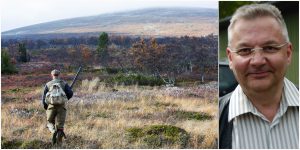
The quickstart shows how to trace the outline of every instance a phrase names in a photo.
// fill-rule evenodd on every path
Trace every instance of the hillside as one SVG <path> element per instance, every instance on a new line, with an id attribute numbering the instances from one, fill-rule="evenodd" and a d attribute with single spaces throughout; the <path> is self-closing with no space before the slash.
<path id="1" fill-rule="evenodd" d="M 4 32 L 2 32 L 2 38 L 9 36 L 22 36 L 36 34 L 40 35 L 49 34 L 64 34 L 85 33 L 106 32 L 116 34 L 146 36 L 154 36 L 158 37 L 165 36 L 182 36 L 186 35 L 191 36 L 200 36 L 210 34 L 212 33 L 217 34 L 217 9 L 197 8 L 150 8 L 131 11 L 114 13 L 91 16 L 67 19 L 44 23 L 19 28 Z"/>

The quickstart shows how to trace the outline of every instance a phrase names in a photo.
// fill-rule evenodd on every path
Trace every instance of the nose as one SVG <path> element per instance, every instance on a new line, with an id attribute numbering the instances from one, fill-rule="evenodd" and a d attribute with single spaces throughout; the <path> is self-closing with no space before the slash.
<path id="1" fill-rule="evenodd" d="M 265 55 L 264 55 L 262 50 L 258 49 L 256 49 L 252 54 L 251 61 L 250 59 L 250 64 L 254 66 L 260 66 L 265 64 L 266 63 L 266 59 Z"/>

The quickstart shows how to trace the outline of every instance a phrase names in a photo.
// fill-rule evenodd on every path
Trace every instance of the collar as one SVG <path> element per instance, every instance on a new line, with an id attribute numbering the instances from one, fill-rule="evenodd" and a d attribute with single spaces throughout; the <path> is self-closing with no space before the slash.
<path id="1" fill-rule="evenodd" d="M 53 81 L 60 81 L 62 79 L 58 78 L 54 78 L 54 79 L 51 80 Z"/>
<path id="2" fill-rule="evenodd" d="M 298 90 L 293 83 L 286 78 L 284 78 L 284 92 L 286 100 L 288 106 L 295 106 L 299 107 L 299 92 Z"/>
<path id="3" fill-rule="evenodd" d="M 235 118 L 241 115 L 248 113 L 252 113 L 263 118 L 265 118 L 255 107 L 247 97 L 242 90 L 242 89 L 239 84 L 232 94 L 230 99 L 229 110 L 228 121 L 230 121 Z M 299 92 L 292 82 L 285 78 L 284 77 L 284 82 L 283 93 L 280 104 L 279 112 L 278 112 L 280 116 L 283 115 L 288 107 L 299 107 L 299 95 L 298 97 Z"/>

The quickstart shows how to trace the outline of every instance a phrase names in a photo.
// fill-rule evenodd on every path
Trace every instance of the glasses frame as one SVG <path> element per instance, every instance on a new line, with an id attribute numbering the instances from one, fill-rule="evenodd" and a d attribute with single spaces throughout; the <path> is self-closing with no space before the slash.
<path id="1" fill-rule="evenodd" d="M 285 42 L 285 43 L 278 45 L 266 45 L 262 47 L 255 48 L 245 47 L 237 49 L 233 49 L 228 46 L 229 51 L 235 53 L 240 56 L 251 56 L 249 55 L 253 54 L 254 51 L 259 50 L 263 50 L 264 52 L 264 48 L 263 47 L 271 46 L 275 48 L 279 49 L 279 50 L 275 52 L 266 52 L 269 53 L 274 53 L 278 52 L 280 49 L 281 51 L 281 48 L 288 44 L 289 44 L 289 42 Z M 239 53 L 241 49 L 246 49 L 244 48 L 249 48 L 251 49 L 249 54 L 241 55 L 237 53 Z"/>

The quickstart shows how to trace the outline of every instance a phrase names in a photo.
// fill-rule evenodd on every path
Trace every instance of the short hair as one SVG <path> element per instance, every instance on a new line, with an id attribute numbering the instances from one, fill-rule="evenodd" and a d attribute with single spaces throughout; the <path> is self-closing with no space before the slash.
<path id="1" fill-rule="evenodd" d="M 230 24 L 228 28 L 228 44 L 230 44 L 232 37 L 232 30 L 237 20 L 242 19 L 250 20 L 253 19 L 260 17 L 266 17 L 266 16 L 274 18 L 280 25 L 282 30 L 282 34 L 286 40 L 288 42 L 289 42 L 289 38 L 287 28 L 284 20 L 279 9 L 274 6 L 270 4 L 251 4 L 249 5 L 245 5 L 237 9 L 233 15 L 230 21 Z"/>
<path id="2" fill-rule="evenodd" d="M 55 69 L 51 71 L 51 74 L 55 76 L 58 76 L 60 73 L 60 71 Z"/>

